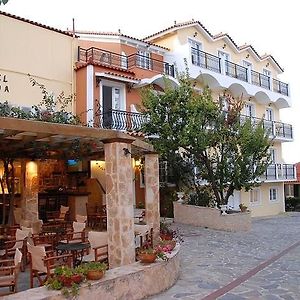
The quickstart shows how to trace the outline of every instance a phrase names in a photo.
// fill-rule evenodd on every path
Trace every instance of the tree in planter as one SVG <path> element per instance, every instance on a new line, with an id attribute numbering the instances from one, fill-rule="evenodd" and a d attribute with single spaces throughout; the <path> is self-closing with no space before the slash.
<path id="1" fill-rule="evenodd" d="M 219 205 L 228 203 L 228 199 L 234 191 L 243 189 L 247 191 L 260 184 L 259 178 L 265 171 L 270 162 L 268 151 L 270 144 L 268 137 L 268 133 L 264 130 L 262 120 L 254 126 L 249 119 L 241 120 L 241 111 L 244 103 L 239 99 L 235 100 L 230 96 L 225 94 L 219 98 L 219 101 L 214 100 L 211 92 L 208 88 L 204 88 L 202 93 L 195 92 L 187 72 L 179 76 L 179 85 L 175 90 L 167 87 L 164 94 L 158 94 L 151 88 L 144 90 L 143 95 L 144 114 L 151 121 L 144 125 L 143 129 L 146 134 L 159 136 L 153 143 L 155 148 L 162 156 L 167 157 L 179 150 L 184 160 L 193 164 L 197 169 L 197 175 L 202 179 L 207 181 L 216 201 Z M 224 113 L 222 100 L 228 101 L 228 111 Z"/>

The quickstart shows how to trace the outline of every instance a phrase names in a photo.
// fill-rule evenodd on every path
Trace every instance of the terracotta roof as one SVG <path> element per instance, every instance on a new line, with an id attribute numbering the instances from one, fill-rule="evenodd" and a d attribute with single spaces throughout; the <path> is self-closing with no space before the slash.
<path id="1" fill-rule="evenodd" d="M 4 16 L 8 17 L 24 22 L 28 23 L 32 25 L 40 27 L 66 35 L 71 36 L 72 38 L 73 34 L 67 31 L 65 31 L 49 26 L 43 24 L 27 19 L 11 14 L 6 12 L 0 11 L 0 15 L 4 15 Z"/>
<path id="2" fill-rule="evenodd" d="M 238 46 L 228 33 L 219 33 L 213 36 L 206 28 L 201 22 L 192 20 L 193 21 L 189 21 L 176 24 L 146 37 L 142 40 L 148 41 L 150 39 L 154 38 L 159 35 L 169 31 L 173 31 L 179 28 L 181 28 L 187 26 L 198 25 L 210 36 L 212 40 L 215 40 L 221 38 L 227 37 L 232 43 L 236 48 L 237 50 L 242 51 L 248 49 L 246 48 L 251 48 L 251 49 L 260 60 L 271 59 L 276 64 L 279 69 L 283 72 L 284 70 L 274 58 L 272 55 L 264 55 L 260 56 L 253 46 L 251 45 L 246 44 L 241 46 Z"/>
<path id="3" fill-rule="evenodd" d="M 169 49 L 165 47 L 149 42 L 142 39 L 140 39 L 133 37 L 117 32 L 110 32 L 92 31 L 80 30 L 76 30 L 76 34 L 80 35 L 81 34 L 86 34 L 104 36 L 115 36 L 120 38 L 123 37 L 137 41 L 144 43 L 145 43 L 148 45 L 158 47 L 165 50 L 169 51 Z"/>
<path id="4" fill-rule="evenodd" d="M 96 62 L 92 61 L 88 61 L 88 62 L 81 63 L 83 62 L 77 62 L 76 65 L 75 70 L 78 70 L 89 65 L 91 65 L 103 67 L 110 69 L 116 70 L 119 71 L 130 74 L 134 75 L 136 74 L 132 71 L 131 71 L 121 68 L 114 66 L 113 66 L 103 63 Z"/>
<path id="5" fill-rule="evenodd" d="M 179 28 L 191 25 L 198 25 L 203 28 L 204 32 L 205 30 L 207 34 L 212 37 L 212 35 L 201 22 L 192 20 L 193 21 L 189 21 L 178 23 L 177 23 L 171 26 L 156 33 L 150 35 L 144 38 L 143 40 L 146 40 L 160 34 L 170 30 Z"/>
<path id="6" fill-rule="evenodd" d="M 119 77 L 132 80 L 140 81 L 141 80 L 135 77 L 129 76 L 128 76 L 124 74 L 122 74 L 111 72 L 105 72 L 105 74 Z"/>
<path id="7" fill-rule="evenodd" d="M 144 133 L 140 131 L 136 132 L 137 131 L 133 131 L 131 132 L 127 132 L 127 134 L 131 135 L 129 136 L 140 137 L 145 137 L 145 134 Z"/>

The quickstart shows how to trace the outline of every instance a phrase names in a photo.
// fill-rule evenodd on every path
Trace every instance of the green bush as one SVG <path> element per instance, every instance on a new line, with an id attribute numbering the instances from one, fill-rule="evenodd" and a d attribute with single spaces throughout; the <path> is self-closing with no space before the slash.
<path id="1" fill-rule="evenodd" d="M 191 205 L 208 207 L 211 203 L 213 198 L 212 197 L 211 191 L 205 186 L 201 187 L 199 187 L 193 192 L 189 194 L 189 197 L 187 202 Z"/>

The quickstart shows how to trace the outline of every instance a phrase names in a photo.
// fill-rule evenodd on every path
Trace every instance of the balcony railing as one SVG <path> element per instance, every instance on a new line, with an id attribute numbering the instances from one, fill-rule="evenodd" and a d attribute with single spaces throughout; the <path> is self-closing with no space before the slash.
<path id="1" fill-rule="evenodd" d="M 288 96 L 288 84 L 287 84 L 275 79 L 273 79 L 273 89 L 274 91 L 284 95 Z"/>
<path id="2" fill-rule="evenodd" d="M 279 181 L 291 180 L 296 179 L 296 175 L 295 168 L 293 164 L 279 164 L 275 163 L 269 165 L 264 176 L 261 176 L 262 181 L 263 180 L 272 181 L 281 180 Z"/>
<path id="3" fill-rule="evenodd" d="M 231 62 L 226 60 L 225 63 L 225 67 L 226 75 L 236 78 L 243 81 L 247 82 L 248 80 L 247 68 Z"/>
<path id="4" fill-rule="evenodd" d="M 95 127 L 101 127 L 99 128 L 109 129 L 122 130 L 130 132 L 134 131 L 137 132 L 141 130 L 142 126 L 147 120 L 147 119 L 143 114 L 139 113 L 130 112 L 111 109 L 105 112 L 97 112 L 95 115 Z"/>
<path id="5" fill-rule="evenodd" d="M 284 123 L 276 121 L 267 120 L 263 119 L 263 128 L 267 131 L 268 131 L 271 137 L 288 139 L 289 140 L 293 139 L 293 129 L 291 124 Z M 255 126 L 261 122 L 261 119 L 256 117 L 250 117 L 245 115 L 241 115 L 241 122 L 242 122 L 247 119 L 250 119 L 253 126 Z"/>
<path id="6" fill-rule="evenodd" d="M 88 62 L 90 61 L 124 69 L 129 70 L 135 67 L 141 68 L 154 71 L 162 74 L 169 75 L 175 78 L 175 70 L 174 65 L 170 64 L 166 62 L 155 59 L 145 56 L 138 54 L 133 54 L 128 56 L 122 55 L 108 51 L 93 47 L 85 49 L 78 47 L 78 62 Z"/>
<path id="7" fill-rule="evenodd" d="M 258 72 L 251 70 L 251 75 L 248 76 L 248 69 L 245 67 L 226 60 L 223 72 L 228 76 L 250 83 L 254 85 L 259 86 L 264 88 L 284 95 L 289 96 L 288 84 L 282 82 L 276 79 L 272 80 L 273 87 L 271 87 L 271 78 L 268 76 Z M 221 58 L 211 54 L 192 47 L 191 48 L 191 56 L 192 64 L 218 73 L 222 73 L 222 63 Z"/>
<path id="8" fill-rule="evenodd" d="M 220 58 L 211 54 L 205 52 L 192 47 L 191 49 L 192 59 L 192 63 L 203 68 L 211 70 L 215 72 L 221 73 L 221 71 Z"/>
<path id="9" fill-rule="evenodd" d="M 252 84 L 262 87 L 266 89 L 270 90 L 270 77 L 268 76 L 255 71 L 251 70 L 251 78 Z"/>
<path id="10" fill-rule="evenodd" d="M 111 109 L 111 110 L 104 112 L 99 111 L 95 113 L 96 119 L 96 126 L 101 128 L 122 130 L 131 131 L 140 131 L 143 124 L 148 120 L 143 114 L 125 111 Z M 292 125 L 280 122 L 267 120 L 263 120 L 263 128 L 269 133 L 270 137 L 281 138 L 289 140 L 293 139 L 293 132 Z M 250 119 L 253 126 L 255 126 L 261 122 L 261 119 L 256 117 L 250 117 L 245 115 L 241 115 L 241 122 L 245 122 L 245 120 Z"/>

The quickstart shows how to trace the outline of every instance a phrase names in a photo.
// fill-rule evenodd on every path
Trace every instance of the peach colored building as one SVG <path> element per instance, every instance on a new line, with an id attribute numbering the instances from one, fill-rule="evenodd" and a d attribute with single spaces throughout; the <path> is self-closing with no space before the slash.
<path id="1" fill-rule="evenodd" d="M 141 104 L 141 97 L 140 92 L 141 88 L 150 84 L 159 90 L 163 90 L 166 78 L 173 85 L 177 85 L 174 65 L 168 63 L 165 59 L 167 48 L 147 42 L 119 33 L 92 32 L 86 31 L 75 31 L 78 38 L 78 52 L 76 64 L 76 113 L 82 117 L 83 121 L 94 127 L 117 129 L 137 134 L 143 121 L 138 112 Z M 134 171 L 133 181 L 134 193 L 134 203 L 138 206 L 144 204 L 145 194 L 143 175 L 140 157 L 136 157 L 133 161 Z M 97 178 L 105 190 L 104 172 L 105 166 L 104 162 L 92 162 L 91 166 L 92 176 Z M 103 168 L 96 167 L 101 164 Z"/>

